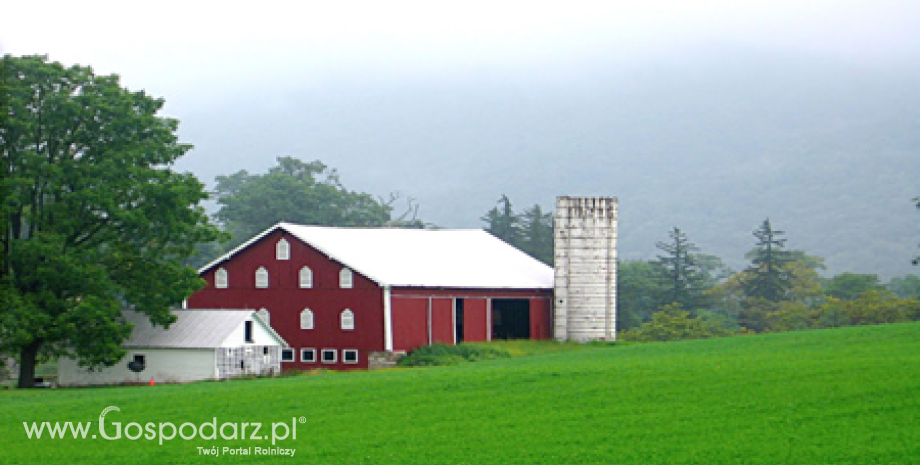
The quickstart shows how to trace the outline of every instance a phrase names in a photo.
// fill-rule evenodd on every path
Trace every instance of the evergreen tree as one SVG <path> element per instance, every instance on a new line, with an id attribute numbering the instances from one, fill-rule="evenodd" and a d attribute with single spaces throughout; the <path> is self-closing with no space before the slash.
<path id="1" fill-rule="evenodd" d="M 520 248 L 533 257 L 549 265 L 553 265 L 554 257 L 553 231 L 554 223 L 553 213 L 544 213 L 540 205 L 536 205 L 524 211 L 520 218 Z"/>
<path id="2" fill-rule="evenodd" d="M 787 266 L 793 259 L 789 252 L 783 250 L 786 240 L 783 236 L 784 232 L 772 228 L 768 218 L 753 234 L 757 239 L 757 246 L 746 255 L 751 261 L 751 265 L 746 269 L 742 282 L 742 287 L 746 297 L 763 299 L 767 301 L 776 303 L 785 299 L 793 284 L 793 276 Z"/>
<path id="3" fill-rule="evenodd" d="M 514 212 L 510 199 L 504 193 L 498 201 L 496 206 L 490 210 L 481 218 L 486 224 L 486 230 L 490 233 L 499 238 L 512 245 L 520 246 L 520 219 Z"/>
<path id="4" fill-rule="evenodd" d="M 665 254 L 659 255 L 654 263 L 661 285 L 662 293 L 660 302 L 665 305 L 676 304 L 692 312 L 698 309 L 707 278 L 697 258 L 698 247 L 687 239 L 686 234 L 676 227 L 669 233 L 670 240 L 666 242 L 657 242 L 655 246 Z"/>

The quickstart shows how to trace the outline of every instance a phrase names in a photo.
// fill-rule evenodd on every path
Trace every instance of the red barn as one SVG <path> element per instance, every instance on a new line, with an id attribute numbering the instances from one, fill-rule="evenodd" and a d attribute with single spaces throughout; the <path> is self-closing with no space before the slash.
<path id="1" fill-rule="evenodd" d="M 279 223 L 199 270 L 207 286 L 187 299 L 188 308 L 225 308 L 258 310 L 292 347 L 282 354 L 283 369 L 331 368 L 336 369 L 367 368 L 370 353 L 408 351 L 425 344 L 469 342 L 516 338 L 547 339 L 551 337 L 551 302 L 554 278 L 553 269 L 482 230 L 447 230 L 336 228 Z"/>

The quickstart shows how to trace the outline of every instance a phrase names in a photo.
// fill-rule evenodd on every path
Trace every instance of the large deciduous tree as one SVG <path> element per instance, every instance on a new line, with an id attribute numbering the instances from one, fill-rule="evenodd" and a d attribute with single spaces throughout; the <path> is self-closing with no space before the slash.
<path id="1" fill-rule="evenodd" d="M 380 201 L 369 194 L 347 190 L 342 184 L 335 170 L 331 170 L 320 161 L 304 162 L 292 157 L 278 157 L 278 166 L 272 167 L 266 174 L 253 174 L 243 171 L 227 176 L 217 176 L 216 190 L 217 202 L 221 205 L 215 217 L 233 237 L 231 245 L 237 244 L 280 221 L 312 225 L 369 227 L 386 226 L 400 226 L 421 227 L 422 223 L 414 218 L 391 220 L 392 206 Z"/>
<path id="2" fill-rule="evenodd" d="M 20 362 L 19 386 L 32 387 L 36 362 L 58 356 L 75 356 L 83 365 L 94 367 L 112 364 L 123 356 L 122 342 L 129 336 L 132 327 L 120 317 L 126 306 L 149 316 L 152 323 L 167 326 L 174 318 L 168 311 L 202 285 L 196 271 L 181 264 L 193 252 L 195 243 L 214 240 L 218 233 L 199 204 L 206 196 L 202 185 L 193 175 L 174 172 L 169 166 L 191 147 L 177 142 L 177 120 L 156 116 L 164 101 L 122 88 L 116 75 L 96 76 L 88 66 L 67 67 L 38 56 L 16 57 L 4 55 L 0 69 L 0 171 L 0 347 L 1 351 L 17 354 Z"/>
<path id="3" fill-rule="evenodd" d="M 857 299 L 862 294 L 869 291 L 881 291 L 885 289 L 877 275 L 873 274 L 861 274 L 847 272 L 836 275 L 827 281 L 825 285 L 825 293 L 829 296 L 843 300 L 850 301 Z"/>

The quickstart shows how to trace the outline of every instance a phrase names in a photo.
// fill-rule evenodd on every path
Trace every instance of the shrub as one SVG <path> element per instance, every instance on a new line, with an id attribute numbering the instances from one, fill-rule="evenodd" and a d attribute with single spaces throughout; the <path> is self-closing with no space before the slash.
<path id="1" fill-rule="evenodd" d="M 418 366 L 447 366 L 476 361 L 510 357 L 509 352 L 490 347 L 466 344 L 452 345 L 437 343 L 431 345 L 419 347 L 398 361 L 397 365 L 405 367 Z"/>
<path id="2" fill-rule="evenodd" d="M 689 312 L 680 310 L 678 305 L 668 305 L 663 310 L 653 314 L 651 321 L 644 323 L 639 327 L 623 332 L 620 340 L 629 341 L 647 342 L 654 341 L 670 341 L 728 336 L 732 334 L 731 330 L 723 327 L 717 323 L 699 318 L 692 318 Z"/>

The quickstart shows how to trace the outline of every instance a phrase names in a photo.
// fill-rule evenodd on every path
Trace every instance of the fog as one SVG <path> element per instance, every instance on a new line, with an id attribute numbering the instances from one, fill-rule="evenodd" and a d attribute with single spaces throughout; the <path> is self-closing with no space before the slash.
<path id="1" fill-rule="evenodd" d="M 920 3 L 910 1 L 598 2 L 464 2 L 449 6 L 434 2 L 227 2 L 217 8 L 196 2 L 34 2 L 6 5 L 0 20 L 0 51 L 16 55 L 47 54 L 52 60 L 93 66 L 97 72 L 121 74 L 124 85 L 166 98 L 165 114 L 180 119 L 180 137 L 196 146 L 176 167 L 193 172 L 206 182 L 238 170 L 265 171 L 279 155 L 320 160 L 339 170 L 346 187 L 383 196 L 397 190 L 418 200 L 422 219 L 446 227 L 475 227 L 500 194 L 508 194 L 519 209 L 537 203 L 549 207 L 556 195 L 612 195 L 622 202 L 622 256 L 645 259 L 672 226 L 680 226 L 705 250 L 737 263 L 751 245 L 750 232 L 767 215 L 789 234 L 791 245 L 825 257 L 836 270 L 899 274 L 908 271 L 920 227 L 909 199 L 917 194 L 920 102 L 916 84 L 920 78 Z"/>

